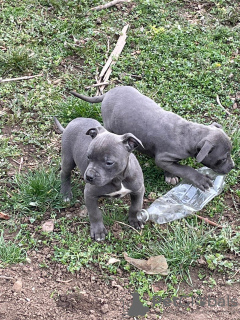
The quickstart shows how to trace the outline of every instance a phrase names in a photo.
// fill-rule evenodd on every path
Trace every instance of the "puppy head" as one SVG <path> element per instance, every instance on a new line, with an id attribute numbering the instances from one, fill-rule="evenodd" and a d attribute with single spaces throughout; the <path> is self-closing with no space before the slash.
<path id="1" fill-rule="evenodd" d="M 98 186 L 103 186 L 111 182 L 115 178 L 124 174 L 128 164 L 128 158 L 132 151 L 140 145 L 142 146 L 141 141 L 136 138 L 133 134 L 129 133 L 122 135 L 118 135 L 108 132 L 104 127 L 98 127 L 89 129 L 86 134 L 91 136 L 93 139 L 90 144 L 88 148 L 87 154 L 88 160 L 88 165 L 86 170 L 84 174 L 84 180 L 88 183 Z"/>
<path id="2" fill-rule="evenodd" d="M 232 146 L 229 138 L 220 127 L 221 126 L 215 123 L 211 125 L 213 127 L 209 134 L 205 138 L 200 141 L 197 147 L 197 151 L 196 160 L 220 174 L 226 174 L 234 168 L 234 163 L 231 157 Z"/>

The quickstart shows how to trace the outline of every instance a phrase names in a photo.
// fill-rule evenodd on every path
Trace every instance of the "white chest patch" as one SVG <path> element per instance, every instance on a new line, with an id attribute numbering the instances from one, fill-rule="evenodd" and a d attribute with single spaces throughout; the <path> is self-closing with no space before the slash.
<path id="1" fill-rule="evenodd" d="M 106 196 L 110 196 L 112 197 L 116 196 L 123 197 L 128 194 L 132 192 L 132 191 L 124 187 L 122 183 L 121 185 L 121 189 L 117 191 L 107 194 L 106 195 Z"/>

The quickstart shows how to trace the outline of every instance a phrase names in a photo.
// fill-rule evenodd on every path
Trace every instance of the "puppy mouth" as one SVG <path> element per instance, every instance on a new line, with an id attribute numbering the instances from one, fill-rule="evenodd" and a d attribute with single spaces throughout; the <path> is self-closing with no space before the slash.
<path id="1" fill-rule="evenodd" d="M 103 181 L 101 180 L 103 179 L 98 179 L 101 177 L 97 177 L 95 178 L 91 181 L 90 181 L 85 177 L 84 176 L 84 181 L 89 184 L 92 185 L 99 187 L 102 187 L 108 183 L 109 182 Z"/>
<path id="2" fill-rule="evenodd" d="M 233 168 L 234 167 L 229 166 L 229 167 L 225 169 L 213 168 L 214 171 L 219 174 L 222 175 L 228 174 Z"/>

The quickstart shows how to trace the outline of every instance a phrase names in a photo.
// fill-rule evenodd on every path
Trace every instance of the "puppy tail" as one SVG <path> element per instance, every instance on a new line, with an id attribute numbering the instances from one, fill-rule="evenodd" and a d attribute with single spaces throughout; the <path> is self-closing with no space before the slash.
<path id="1" fill-rule="evenodd" d="M 56 125 L 61 132 L 62 134 L 65 129 L 64 128 L 60 123 L 56 117 L 54 116 L 53 118 Z"/>
<path id="2" fill-rule="evenodd" d="M 105 96 L 105 94 L 101 95 L 102 96 L 89 97 L 85 96 L 74 91 L 70 91 L 70 93 L 79 98 L 85 101 L 92 103 L 97 103 L 102 102 Z"/>

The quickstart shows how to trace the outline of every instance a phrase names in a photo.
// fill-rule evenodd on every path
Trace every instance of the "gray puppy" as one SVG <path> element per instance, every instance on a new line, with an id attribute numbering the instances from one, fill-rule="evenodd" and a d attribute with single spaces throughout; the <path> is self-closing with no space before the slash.
<path id="1" fill-rule="evenodd" d="M 178 181 L 178 177 L 184 178 L 202 190 L 208 189 L 212 184 L 211 179 L 188 166 L 179 164 L 180 160 L 190 157 L 195 157 L 197 161 L 210 168 L 220 174 L 225 174 L 235 167 L 230 155 L 232 147 L 230 140 L 222 129 L 221 125 L 214 123 L 209 126 L 188 121 L 177 115 L 171 112 L 166 111 L 160 107 L 151 99 L 143 95 L 137 90 L 129 86 L 120 86 L 112 89 L 104 95 L 91 98 L 74 92 L 72 94 L 86 101 L 93 103 L 103 102 L 101 107 L 104 126 L 106 129 L 117 134 L 122 134 L 129 131 L 142 141 L 145 149 L 137 148 L 155 158 L 155 164 L 165 171 L 165 181 L 175 185 Z"/>
<path id="2" fill-rule="evenodd" d="M 86 183 L 84 191 L 84 197 L 90 220 L 90 229 L 91 237 L 98 241 L 104 240 L 107 233 L 106 229 L 103 223 L 102 213 L 98 206 L 98 197 L 112 197 L 123 196 L 130 193 L 131 199 L 131 205 L 129 209 L 129 223 L 135 228 L 141 228 L 142 224 L 137 219 L 136 215 L 142 209 L 144 190 L 144 182 L 141 168 L 135 156 L 131 152 L 138 146 L 143 144 L 131 133 L 126 133 L 122 135 L 117 135 L 109 132 L 101 126 L 99 122 L 93 119 L 85 118 L 77 118 L 70 122 L 65 129 L 64 129 L 55 116 L 54 118 L 55 123 L 61 132 L 63 132 L 62 139 L 61 187 L 61 191 L 65 201 L 69 201 L 72 196 L 71 187 L 71 171 L 76 165 L 80 170 Z"/>

